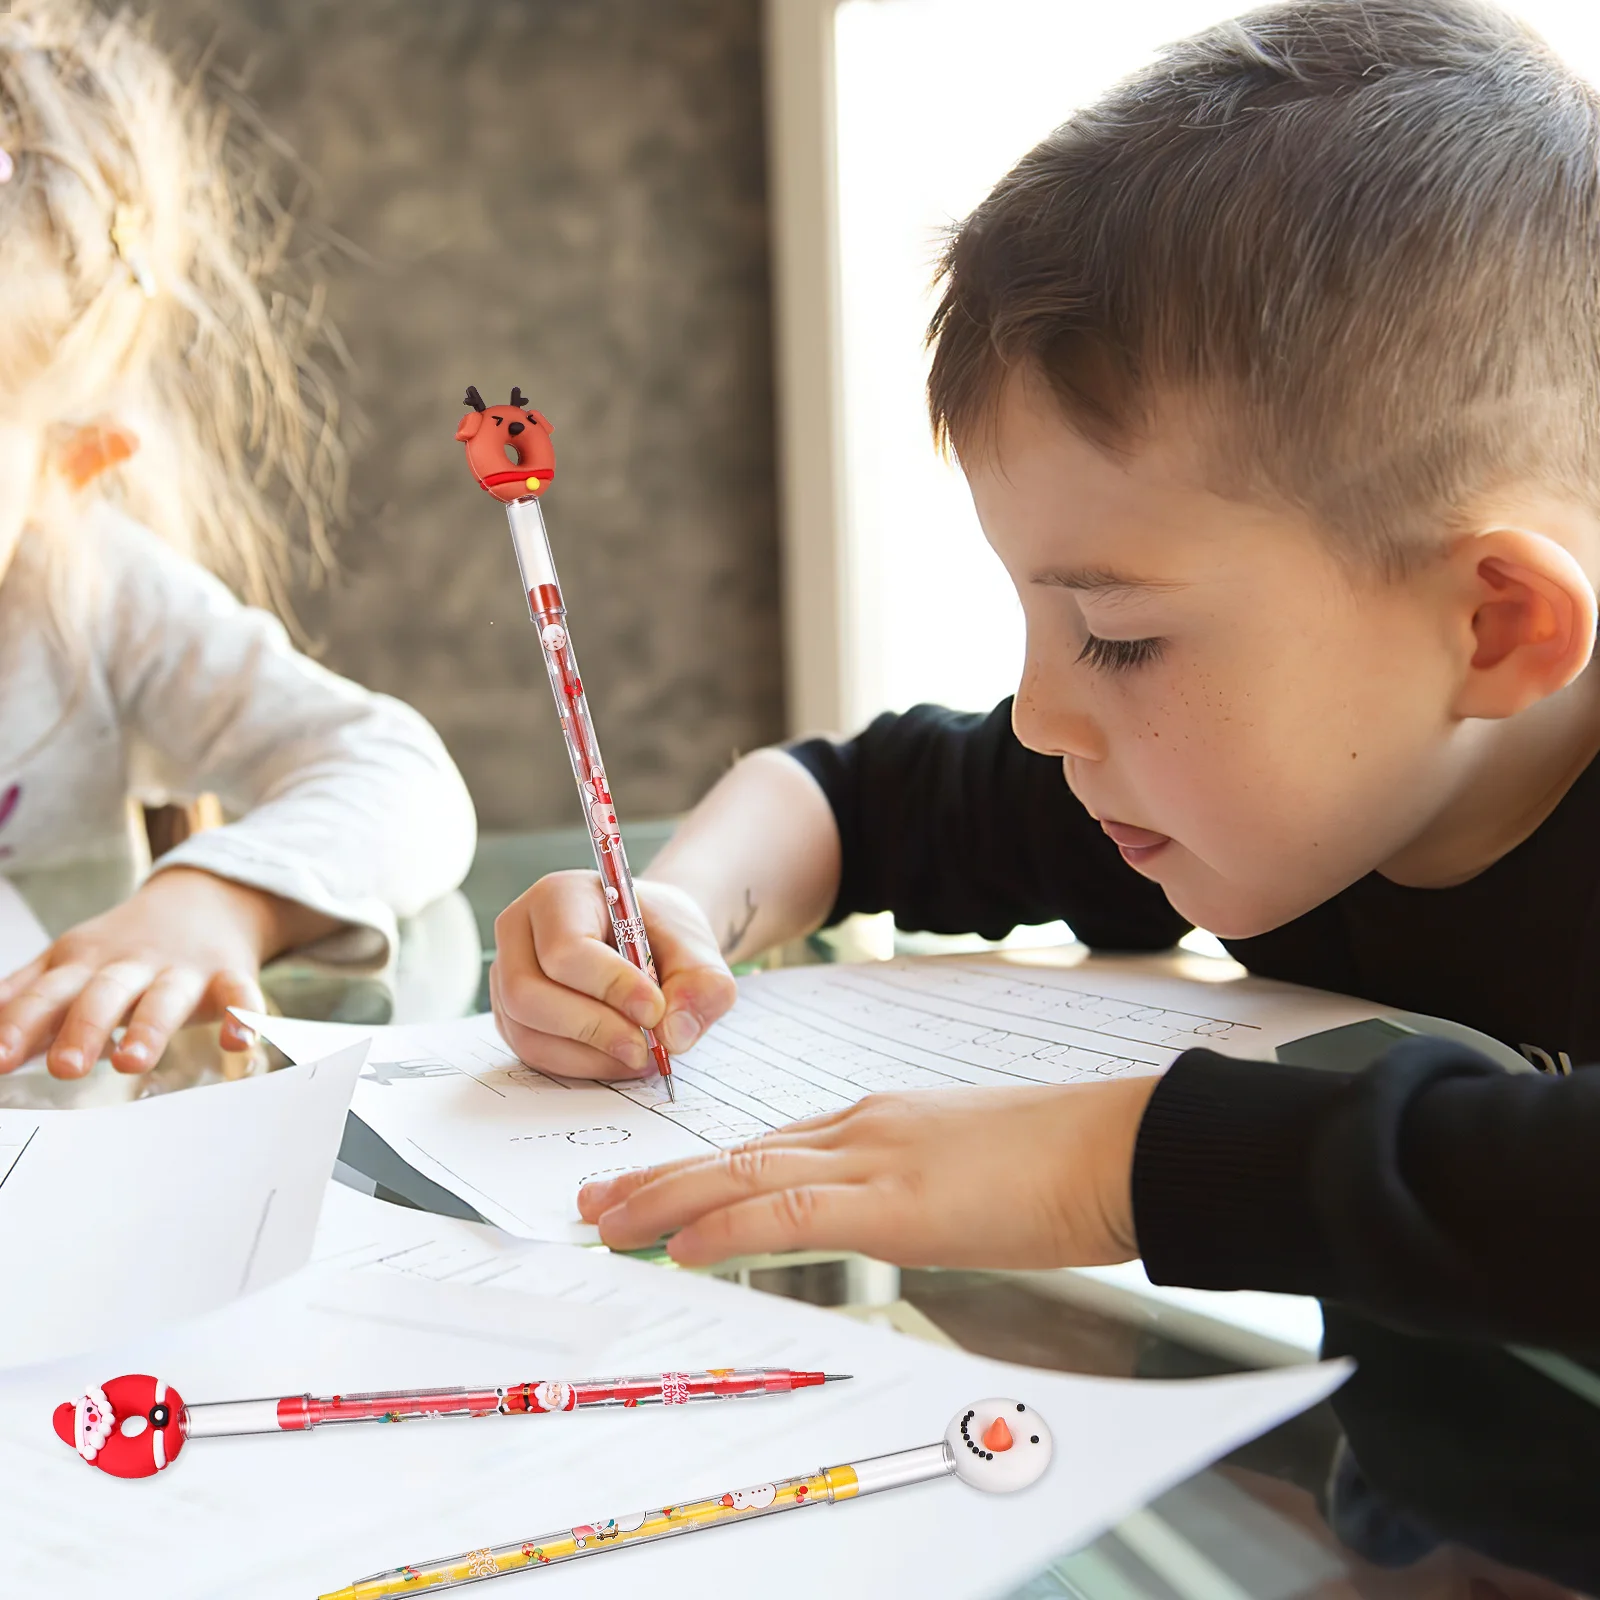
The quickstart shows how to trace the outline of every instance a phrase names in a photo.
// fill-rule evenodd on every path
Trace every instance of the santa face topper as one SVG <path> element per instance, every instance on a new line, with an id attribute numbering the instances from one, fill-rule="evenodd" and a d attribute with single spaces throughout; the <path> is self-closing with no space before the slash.
<path id="1" fill-rule="evenodd" d="M 1046 1471 L 1053 1456 L 1053 1436 L 1041 1417 L 1021 1402 L 1008 1398 L 993 1398 L 974 1403 L 955 1416 L 944 1435 L 955 1473 L 966 1484 L 991 1492 L 1013 1492 L 1033 1485 Z"/>
<path id="2" fill-rule="evenodd" d="M 87 1391 L 75 1401 L 58 1405 L 52 1418 L 57 1435 L 91 1464 L 112 1475 L 127 1479 L 157 1474 L 175 1460 L 184 1442 L 182 1397 L 161 1380 L 147 1375 L 124 1375 Z"/>
<path id="3" fill-rule="evenodd" d="M 471 408 L 462 416 L 454 437 L 465 445 L 467 463 L 479 485 L 499 500 L 506 503 L 542 494 L 554 476 L 555 462 L 550 423 L 540 412 L 532 409 L 514 386 L 509 404 L 488 407 L 474 386 L 467 388 L 465 403 Z"/>

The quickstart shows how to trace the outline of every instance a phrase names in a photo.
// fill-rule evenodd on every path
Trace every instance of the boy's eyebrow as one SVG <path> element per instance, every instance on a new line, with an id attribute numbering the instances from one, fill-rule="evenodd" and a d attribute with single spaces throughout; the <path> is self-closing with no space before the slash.
<path id="1" fill-rule="evenodd" d="M 1131 591 L 1170 591 L 1186 585 L 1139 577 L 1102 567 L 1080 567 L 1076 568 L 1046 568 L 1035 572 L 1030 579 L 1032 583 L 1065 588 L 1081 592 Z"/>

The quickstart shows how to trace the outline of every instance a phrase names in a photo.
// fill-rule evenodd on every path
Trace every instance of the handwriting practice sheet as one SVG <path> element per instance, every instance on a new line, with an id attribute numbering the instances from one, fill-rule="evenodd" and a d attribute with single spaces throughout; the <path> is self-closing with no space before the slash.
<path id="1" fill-rule="evenodd" d="M 509 1239 L 481 1226 L 387 1205 L 331 1186 L 311 1266 L 251 1300 L 94 1357 L 0 1376 L 0 1535 L 8 1593 L 64 1600 L 308 1600 L 373 1571 L 768 1482 L 784 1475 L 936 1441 L 961 1405 L 987 1396 L 1016 1394 L 1053 1425 L 1057 1456 L 1042 1481 L 1016 1496 L 986 1496 L 950 1479 L 548 1568 L 482 1592 L 607 1600 L 646 1592 L 662 1600 L 759 1591 L 768 1600 L 930 1593 L 956 1600 L 1005 1595 L 1039 1568 L 1237 1445 L 1327 1395 L 1349 1370 L 1340 1362 L 1196 1381 L 1138 1382 L 1028 1370 L 913 1341 L 809 1306 L 597 1252 Z M 713 1404 L 324 1428 L 275 1436 L 191 1439 L 166 1470 L 146 1481 L 122 1482 L 91 1469 L 53 1434 L 53 1406 L 121 1371 L 157 1374 L 188 1401 L 691 1370 L 727 1364 L 789 1366 L 854 1374 L 851 1381 L 788 1396 Z M 521 1322 L 480 1320 L 483 1294 L 521 1305 Z"/>
<path id="2" fill-rule="evenodd" d="M 369 1029 L 250 1015 L 247 1019 L 294 1060 L 312 1059 L 343 1042 L 370 1036 L 373 1044 L 351 1108 L 406 1161 L 471 1204 L 486 1219 L 522 1237 L 589 1243 L 597 1234 L 576 1217 L 575 1191 L 592 1178 L 733 1146 L 790 1122 L 842 1108 L 873 1092 L 988 1085 L 1059 1084 L 1162 1070 L 1183 1049 L 1199 1045 L 1236 1054 L 1270 1057 L 1279 1042 L 1377 1014 L 1372 1005 L 1253 979 L 1203 984 L 1139 970 L 1139 963 L 1107 960 L 1067 967 L 985 959 L 949 958 L 789 969 L 740 979 L 739 1003 L 675 1064 L 677 1103 L 669 1101 L 658 1079 L 603 1085 L 553 1078 L 516 1062 L 486 1014 L 452 1023 Z"/>

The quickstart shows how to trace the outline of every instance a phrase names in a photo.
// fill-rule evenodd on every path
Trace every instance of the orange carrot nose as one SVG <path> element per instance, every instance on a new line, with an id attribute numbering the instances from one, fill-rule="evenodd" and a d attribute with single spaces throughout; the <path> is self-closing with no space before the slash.
<path id="1" fill-rule="evenodd" d="M 1013 1437 L 1004 1417 L 996 1417 L 982 1436 L 982 1445 L 989 1451 L 999 1453 L 1010 1449 L 1013 1444 Z"/>

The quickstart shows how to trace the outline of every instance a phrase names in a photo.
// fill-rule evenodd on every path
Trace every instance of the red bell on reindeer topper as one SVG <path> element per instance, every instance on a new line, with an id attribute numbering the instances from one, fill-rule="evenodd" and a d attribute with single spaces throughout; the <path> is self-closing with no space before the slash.
<path id="1" fill-rule="evenodd" d="M 57 1435 L 86 1461 L 109 1474 L 127 1479 L 155 1475 L 173 1462 L 184 1444 L 184 1402 L 179 1394 L 158 1378 L 135 1374 L 110 1379 L 103 1387 L 92 1387 L 75 1401 L 57 1405 L 52 1418 Z"/>
<path id="2" fill-rule="evenodd" d="M 465 404 L 470 407 L 458 425 L 455 437 L 465 445 L 467 463 L 479 485 L 500 501 L 507 503 L 541 494 L 554 476 L 555 462 L 550 423 L 541 413 L 529 407 L 518 386 L 512 389 L 509 405 L 489 407 L 474 386 L 466 389 Z"/>

